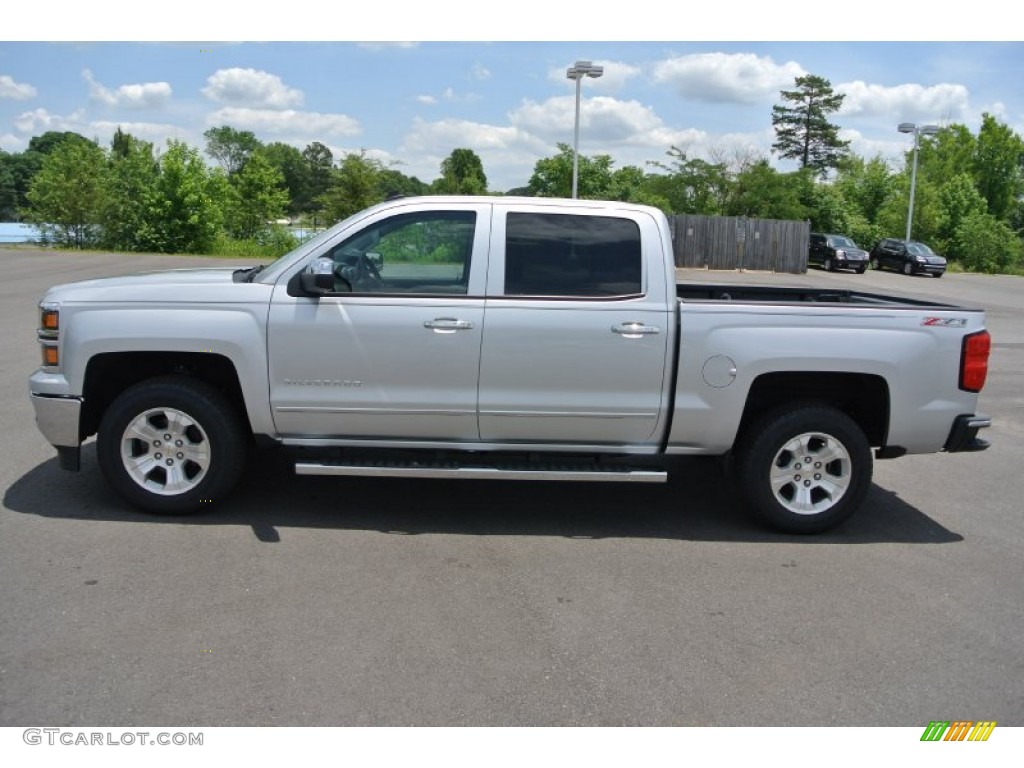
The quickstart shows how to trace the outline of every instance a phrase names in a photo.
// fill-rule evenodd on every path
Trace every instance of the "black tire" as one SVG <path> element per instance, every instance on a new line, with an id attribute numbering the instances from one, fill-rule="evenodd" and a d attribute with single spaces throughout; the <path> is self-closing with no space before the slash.
<path id="1" fill-rule="evenodd" d="M 805 403 L 789 405 L 767 413 L 746 429 L 736 452 L 735 466 L 742 495 L 753 511 L 772 526 L 787 533 L 806 534 L 822 532 L 840 524 L 860 507 L 870 487 L 872 475 L 872 459 L 870 446 L 862 430 L 849 416 L 835 408 L 819 404 Z M 808 473 L 803 473 L 807 458 L 811 459 Z"/>
<path id="2" fill-rule="evenodd" d="M 934 273 L 935 278 L 939 278 L 943 277 L 944 273 L 942 272 L 938 272 Z"/>
<path id="3" fill-rule="evenodd" d="M 878 271 L 881 269 L 881 265 L 879 259 L 874 257 L 870 259 L 869 264 L 870 268 L 874 271 Z"/>
<path id="4" fill-rule="evenodd" d="M 864 274 L 867 268 L 866 266 L 862 266 L 857 268 L 856 271 L 857 274 Z"/>
<path id="5" fill-rule="evenodd" d="M 110 484 L 128 502 L 147 511 L 164 514 L 184 514 L 208 508 L 225 496 L 237 482 L 244 468 L 248 447 L 248 436 L 241 416 L 218 390 L 204 382 L 180 376 L 167 376 L 147 380 L 126 389 L 110 405 L 100 423 L 97 440 L 97 455 L 101 469 Z"/>
<path id="6" fill-rule="evenodd" d="M 912 276 L 914 275 L 914 270 L 913 265 L 909 262 L 905 262 L 902 268 L 903 275 Z"/>

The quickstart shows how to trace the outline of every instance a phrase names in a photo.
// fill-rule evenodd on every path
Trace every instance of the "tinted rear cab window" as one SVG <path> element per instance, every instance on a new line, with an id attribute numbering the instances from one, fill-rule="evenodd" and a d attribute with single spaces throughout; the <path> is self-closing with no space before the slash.
<path id="1" fill-rule="evenodd" d="M 642 262 L 640 229 L 632 220 L 614 217 L 537 213 L 509 213 L 506 224 L 505 295 L 516 296 L 593 298 L 636 296 L 642 293 Z"/>

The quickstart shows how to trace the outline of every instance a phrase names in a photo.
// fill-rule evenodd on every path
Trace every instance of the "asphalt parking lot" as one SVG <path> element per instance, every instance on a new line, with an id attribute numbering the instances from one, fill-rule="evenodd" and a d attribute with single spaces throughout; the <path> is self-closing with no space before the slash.
<path id="1" fill-rule="evenodd" d="M 782 275 L 682 273 L 683 279 L 823 285 L 933 298 L 986 307 L 995 350 L 980 409 L 993 415 L 992 450 L 979 454 L 916 456 L 876 464 L 874 485 L 862 512 L 830 535 L 800 538 L 768 532 L 746 516 L 716 460 L 683 461 L 665 487 L 297 478 L 282 454 L 266 450 L 251 464 L 239 491 L 223 506 L 198 517 L 152 517 L 125 506 L 104 483 L 89 446 L 79 474 L 63 472 L 34 424 L 25 381 L 38 360 L 36 302 L 46 287 L 57 282 L 172 266 L 224 264 L 221 260 L 2 250 L 0 392 L 0 726 L 147 725 L 925 725 L 931 720 L 996 720 L 1001 725 L 1024 725 L 1024 336 L 1024 279 L 950 274 L 940 280 L 887 273 Z"/>

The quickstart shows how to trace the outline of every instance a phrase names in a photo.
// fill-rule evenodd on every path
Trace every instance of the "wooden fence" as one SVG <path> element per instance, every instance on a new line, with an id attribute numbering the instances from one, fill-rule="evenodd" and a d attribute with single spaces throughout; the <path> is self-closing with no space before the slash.
<path id="1" fill-rule="evenodd" d="M 800 221 L 695 215 L 669 216 L 672 231 L 675 263 L 677 267 L 704 268 L 715 270 L 758 270 L 804 274 L 807 270 L 810 222 Z"/>

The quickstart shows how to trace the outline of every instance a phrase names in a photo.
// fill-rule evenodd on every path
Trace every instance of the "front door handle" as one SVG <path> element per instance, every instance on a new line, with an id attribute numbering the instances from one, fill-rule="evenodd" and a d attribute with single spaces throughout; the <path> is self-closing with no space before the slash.
<path id="1" fill-rule="evenodd" d="M 640 338 L 646 335 L 655 335 L 660 333 L 660 328 L 656 326 L 650 326 L 640 322 L 627 322 L 612 326 L 611 331 L 625 338 Z"/>
<path id="2" fill-rule="evenodd" d="M 430 329 L 439 334 L 451 334 L 461 330 L 470 330 L 474 328 L 474 322 L 453 318 L 444 317 L 424 322 L 424 327 Z"/>

